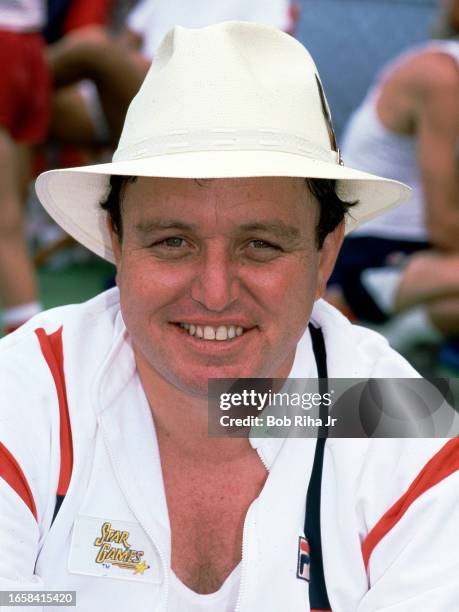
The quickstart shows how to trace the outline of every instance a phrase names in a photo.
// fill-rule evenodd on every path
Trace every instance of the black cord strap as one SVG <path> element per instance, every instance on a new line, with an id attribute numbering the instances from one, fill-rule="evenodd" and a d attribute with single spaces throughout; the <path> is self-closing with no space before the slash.
<path id="1" fill-rule="evenodd" d="M 310 568 L 309 597 L 311 609 L 322 610 L 331 610 L 327 592 L 323 566 L 321 536 L 321 523 L 320 519 L 322 475 L 323 469 L 324 452 L 328 431 L 328 426 L 324 425 L 319 428 L 319 436 L 317 440 L 312 471 L 307 493 L 304 531 L 310 547 Z M 319 381 L 319 391 L 322 395 L 328 391 L 328 376 L 325 343 L 321 329 L 309 324 L 313 350 L 317 366 Z M 327 408 L 321 404 L 319 415 L 323 423 L 327 423 Z"/>

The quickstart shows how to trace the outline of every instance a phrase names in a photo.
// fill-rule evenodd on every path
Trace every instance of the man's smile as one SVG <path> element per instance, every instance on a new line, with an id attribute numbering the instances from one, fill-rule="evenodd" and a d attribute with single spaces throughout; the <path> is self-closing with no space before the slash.
<path id="1" fill-rule="evenodd" d="M 222 341 L 231 340 L 237 337 L 242 336 L 245 330 L 242 326 L 228 325 L 220 325 L 216 326 L 195 324 L 193 323 L 180 323 L 179 326 L 183 329 L 188 332 L 189 335 L 203 340 L 212 341 Z"/>
<path id="2" fill-rule="evenodd" d="M 203 349 L 207 351 L 213 347 L 220 352 L 226 348 L 235 349 L 241 344 L 245 344 L 246 339 L 253 334 L 249 332 L 256 330 L 257 326 L 245 319 L 234 317 L 228 317 L 226 321 L 222 320 L 218 321 L 210 321 L 199 318 L 194 319 L 187 317 L 187 321 L 171 321 L 170 326 L 180 334 L 181 341 L 187 340 L 193 345 L 201 350 Z"/>

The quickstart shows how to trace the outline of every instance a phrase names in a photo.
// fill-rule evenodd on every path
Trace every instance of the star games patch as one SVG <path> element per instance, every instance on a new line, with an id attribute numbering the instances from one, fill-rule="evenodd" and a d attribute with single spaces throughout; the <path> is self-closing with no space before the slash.
<path id="1" fill-rule="evenodd" d="M 115 519 L 109 520 L 80 514 L 75 521 L 69 557 L 68 569 L 70 573 L 154 583 L 159 584 L 163 579 L 163 573 L 161 569 L 161 561 L 151 541 L 139 523 Z"/>

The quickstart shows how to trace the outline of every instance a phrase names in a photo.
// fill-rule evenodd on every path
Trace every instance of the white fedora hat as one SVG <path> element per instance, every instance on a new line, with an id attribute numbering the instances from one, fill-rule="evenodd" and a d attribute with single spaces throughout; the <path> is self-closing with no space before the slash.
<path id="1" fill-rule="evenodd" d="M 111 163 L 46 172 L 37 178 L 36 189 L 42 204 L 60 226 L 93 252 L 111 261 L 113 257 L 106 222 L 106 214 L 99 205 L 106 195 L 110 175 L 188 178 L 210 178 L 280 176 L 337 179 L 337 193 L 344 199 L 360 202 L 351 210 L 347 230 L 405 200 L 409 194 L 409 188 L 398 182 L 371 175 L 342 165 L 335 141 L 329 112 L 316 67 L 307 50 L 289 35 L 268 27 L 242 22 L 226 22 L 200 29 L 175 28 L 167 34 L 139 91 L 129 107 L 120 141 Z"/>

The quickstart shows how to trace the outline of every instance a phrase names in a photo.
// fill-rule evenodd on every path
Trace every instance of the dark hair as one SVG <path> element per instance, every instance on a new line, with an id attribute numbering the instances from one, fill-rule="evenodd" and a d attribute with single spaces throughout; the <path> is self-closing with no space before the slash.
<path id="1" fill-rule="evenodd" d="M 322 248 L 324 242 L 327 235 L 333 231 L 344 219 L 350 208 L 356 205 L 359 201 L 346 202 L 339 197 L 336 191 L 336 180 L 332 179 L 324 179 L 306 178 L 305 180 L 309 190 L 319 203 L 320 207 L 320 212 L 319 221 L 316 230 L 316 240 L 318 249 Z"/>
<path id="2" fill-rule="evenodd" d="M 326 236 L 330 233 L 342 222 L 350 207 L 354 206 L 358 201 L 346 202 L 340 199 L 336 192 L 336 181 L 332 179 L 324 179 L 306 178 L 305 180 L 309 190 L 319 203 L 320 207 L 320 215 L 316 234 L 317 248 L 322 248 Z M 110 179 L 110 185 L 108 193 L 105 200 L 101 202 L 101 208 L 108 213 L 112 227 L 120 240 L 122 239 L 123 228 L 122 227 L 121 204 L 125 187 L 129 182 L 133 182 L 138 178 L 134 176 L 128 176 L 112 175 Z"/>

